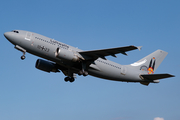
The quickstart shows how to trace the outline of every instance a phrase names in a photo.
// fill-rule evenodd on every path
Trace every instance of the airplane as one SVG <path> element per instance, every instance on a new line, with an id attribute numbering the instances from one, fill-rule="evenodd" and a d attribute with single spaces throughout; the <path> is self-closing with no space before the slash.
<path id="1" fill-rule="evenodd" d="M 175 76 L 167 73 L 163 74 L 154 74 L 154 73 L 168 53 L 162 50 L 157 50 L 154 52 L 136 62 L 129 65 L 122 65 L 111 61 L 106 59 L 106 55 L 107 56 L 117 57 L 115 55 L 120 53 L 127 56 L 127 52 L 132 50 L 141 49 L 141 46 L 138 47 L 130 45 L 130 46 L 121 47 L 106 49 L 84 51 L 66 44 L 44 36 L 36 33 L 22 30 L 15 30 L 4 33 L 5 38 L 13 44 L 17 50 L 21 51 L 24 54 L 20 57 L 24 61 L 26 52 L 43 58 L 36 61 L 35 67 L 40 70 L 47 72 L 58 72 L 62 71 L 65 76 L 64 80 L 67 82 L 75 82 L 76 74 L 85 76 L 89 75 L 100 78 L 114 81 L 129 82 L 138 82 L 142 84 L 147 86 L 151 83 L 160 83 L 159 79 L 170 78 Z"/>

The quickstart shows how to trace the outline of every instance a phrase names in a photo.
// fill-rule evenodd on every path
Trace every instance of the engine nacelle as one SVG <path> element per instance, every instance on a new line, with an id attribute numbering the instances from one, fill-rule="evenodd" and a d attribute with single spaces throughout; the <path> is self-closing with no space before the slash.
<path id="1" fill-rule="evenodd" d="M 44 60 L 38 59 L 36 62 L 36 63 L 35 67 L 40 70 L 47 72 L 60 72 L 55 65 L 55 64 Z"/>
<path id="2" fill-rule="evenodd" d="M 79 60 L 79 58 L 71 51 L 63 49 L 57 48 L 55 54 L 55 55 L 57 58 L 66 60 L 75 62 Z"/>

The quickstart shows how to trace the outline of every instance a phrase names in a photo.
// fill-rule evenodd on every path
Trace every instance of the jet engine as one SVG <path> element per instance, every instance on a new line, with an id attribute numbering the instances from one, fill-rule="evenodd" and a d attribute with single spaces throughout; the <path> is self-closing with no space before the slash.
<path id="1" fill-rule="evenodd" d="M 71 51 L 63 49 L 57 48 L 55 54 L 55 55 L 57 58 L 71 61 L 75 62 L 79 60 L 79 57 L 76 55 Z"/>
<path id="2" fill-rule="evenodd" d="M 47 72 L 60 72 L 57 68 L 55 64 L 41 59 L 38 59 L 36 62 L 36 63 L 35 67 L 40 70 Z"/>

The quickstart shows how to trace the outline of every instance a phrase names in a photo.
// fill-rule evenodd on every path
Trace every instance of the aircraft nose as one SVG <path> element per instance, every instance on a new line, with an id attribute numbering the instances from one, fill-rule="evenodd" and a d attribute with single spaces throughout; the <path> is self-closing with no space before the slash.
<path id="1" fill-rule="evenodd" d="M 5 32 L 4 35 L 7 39 L 10 38 L 11 34 L 10 36 L 10 32 Z"/>
<path id="2" fill-rule="evenodd" d="M 18 36 L 15 36 L 12 32 L 5 32 L 4 35 L 7 40 L 12 43 L 15 44 L 16 40 L 17 42 L 16 38 Z"/>

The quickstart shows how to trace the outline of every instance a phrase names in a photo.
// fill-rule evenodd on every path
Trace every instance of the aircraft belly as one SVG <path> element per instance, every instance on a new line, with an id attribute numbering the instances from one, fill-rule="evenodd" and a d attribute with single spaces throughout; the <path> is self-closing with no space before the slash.
<path id="1" fill-rule="evenodd" d="M 134 72 L 135 73 L 128 72 L 128 70 L 127 70 L 128 68 L 126 68 L 126 72 L 125 73 L 127 74 L 123 74 L 121 70 L 121 69 L 116 68 L 108 66 L 102 65 L 100 65 L 98 66 L 99 70 L 94 69 L 90 68 L 89 70 L 89 74 L 93 76 L 109 80 L 118 81 L 122 81 L 133 82 L 137 82 L 142 81 L 139 76 L 138 73 Z M 121 67 L 122 69 L 122 66 Z"/>
<path id="2" fill-rule="evenodd" d="M 91 69 L 88 70 L 90 75 L 98 77 L 105 79 L 109 79 L 114 80 L 118 79 L 118 75 L 120 75 L 120 72 L 117 72 L 119 71 L 111 68 L 106 67 L 108 66 L 99 65 L 98 67 L 97 65 L 95 69 L 93 69 L 89 68 Z M 96 69 L 97 67 L 99 70 Z"/>

